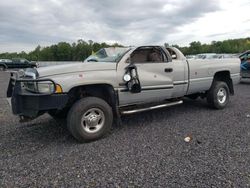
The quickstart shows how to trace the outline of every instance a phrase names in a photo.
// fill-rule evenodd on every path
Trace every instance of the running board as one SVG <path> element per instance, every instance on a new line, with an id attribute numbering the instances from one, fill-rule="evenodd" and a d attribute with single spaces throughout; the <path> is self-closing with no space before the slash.
<path id="1" fill-rule="evenodd" d="M 121 114 L 125 115 L 130 114 L 141 112 L 160 108 L 168 107 L 180 104 L 184 103 L 183 102 L 182 100 L 178 101 L 172 102 L 167 103 L 154 106 L 152 106 L 144 108 L 135 109 L 133 110 L 121 111 Z"/>

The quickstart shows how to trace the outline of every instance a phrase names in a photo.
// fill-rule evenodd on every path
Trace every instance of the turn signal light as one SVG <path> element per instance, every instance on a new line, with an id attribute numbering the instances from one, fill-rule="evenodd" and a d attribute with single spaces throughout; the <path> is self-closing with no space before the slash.
<path id="1" fill-rule="evenodd" d="M 55 93 L 62 93 L 63 92 L 62 87 L 58 84 L 56 84 L 56 88 Z"/>

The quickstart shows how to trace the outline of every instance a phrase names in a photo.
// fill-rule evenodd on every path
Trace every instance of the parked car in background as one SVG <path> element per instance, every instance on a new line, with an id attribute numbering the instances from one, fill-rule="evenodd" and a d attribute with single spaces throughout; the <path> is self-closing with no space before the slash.
<path id="1" fill-rule="evenodd" d="M 239 56 L 239 57 L 241 61 L 241 77 L 244 78 L 250 78 L 250 50 L 249 50 L 245 52 L 240 55 Z"/>
<path id="2" fill-rule="evenodd" d="M 7 68 L 5 65 L 10 63 L 13 61 L 10 59 L 0 59 L 0 70 L 3 70 Z"/>
<path id="3" fill-rule="evenodd" d="M 195 58 L 196 59 L 215 59 L 217 54 L 215 53 L 204 53 L 202 54 L 197 54 Z"/>
<path id="4" fill-rule="evenodd" d="M 0 70 L 3 70 L 11 68 L 32 68 L 37 67 L 37 66 L 35 62 L 31 62 L 26 59 L 22 58 L 13 58 L 12 60 L 8 59 L 1 59 L 0 62 Z"/>
<path id="5" fill-rule="evenodd" d="M 212 57 L 219 59 L 232 58 L 238 58 L 237 54 L 216 54 L 216 55 Z"/>
<path id="6" fill-rule="evenodd" d="M 193 59 L 218 59 L 233 58 L 237 58 L 240 56 L 237 54 L 225 54 L 209 53 L 201 53 L 203 54 L 191 55 L 186 55 L 186 58 L 190 60 Z"/>
<path id="7" fill-rule="evenodd" d="M 196 55 L 186 55 L 186 58 L 189 59 L 195 59 Z"/>

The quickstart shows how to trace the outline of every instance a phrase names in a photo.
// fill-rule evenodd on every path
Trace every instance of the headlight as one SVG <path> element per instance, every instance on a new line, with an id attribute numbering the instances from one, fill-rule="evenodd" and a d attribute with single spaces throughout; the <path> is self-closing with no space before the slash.
<path id="1" fill-rule="evenodd" d="M 35 84 L 37 83 L 33 82 L 24 82 L 23 84 L 23 88 L 28 91 L 32 92 L 36 92 L 36 88 Z"/>
<path id="2" fill-rule="evenodd" d="M 43 82 L 39 82 L 37 83 L 36 84 L 37 88 L 37 92 L 39 93 L 48 94 L 54 93 L 55 89 L 54 84 L 50 83 Z"/>
<path id="3" fill-rule="evenodd" d="M 63 92 L 61 86 L 57 84 L 55 85 L 50 81 L 40 81 L 38 82 L 25 82 L 24 84 L 24 88 L 29 91 L 31 92 L 43 94 L 50 94 L 57 93 L 61 93 Z"/>

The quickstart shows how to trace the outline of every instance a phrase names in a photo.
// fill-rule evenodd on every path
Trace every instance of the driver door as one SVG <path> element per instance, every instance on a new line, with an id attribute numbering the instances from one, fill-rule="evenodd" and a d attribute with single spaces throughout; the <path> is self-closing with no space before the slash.
<path id="1" fill-rule="evenodd" d="M 119 101 L 121 106 L 130 104 L 161 101 L 165 99 L 171 98 L 173 91 L 173 66 L 172 62 L 168 62 L 166 55 L 163 51 L 158 51 L 161 53 L 162 59 L 157 61 L 152 61 L 148 59 L 148 49 L 145 49 L 145 51 L 141 50 L 137 56 L 132 62 L 137 68 L 138 75 L 141 86 L 141 93 L 132 93 L 129 91 L 123 90 L 119 90 Z"/>

